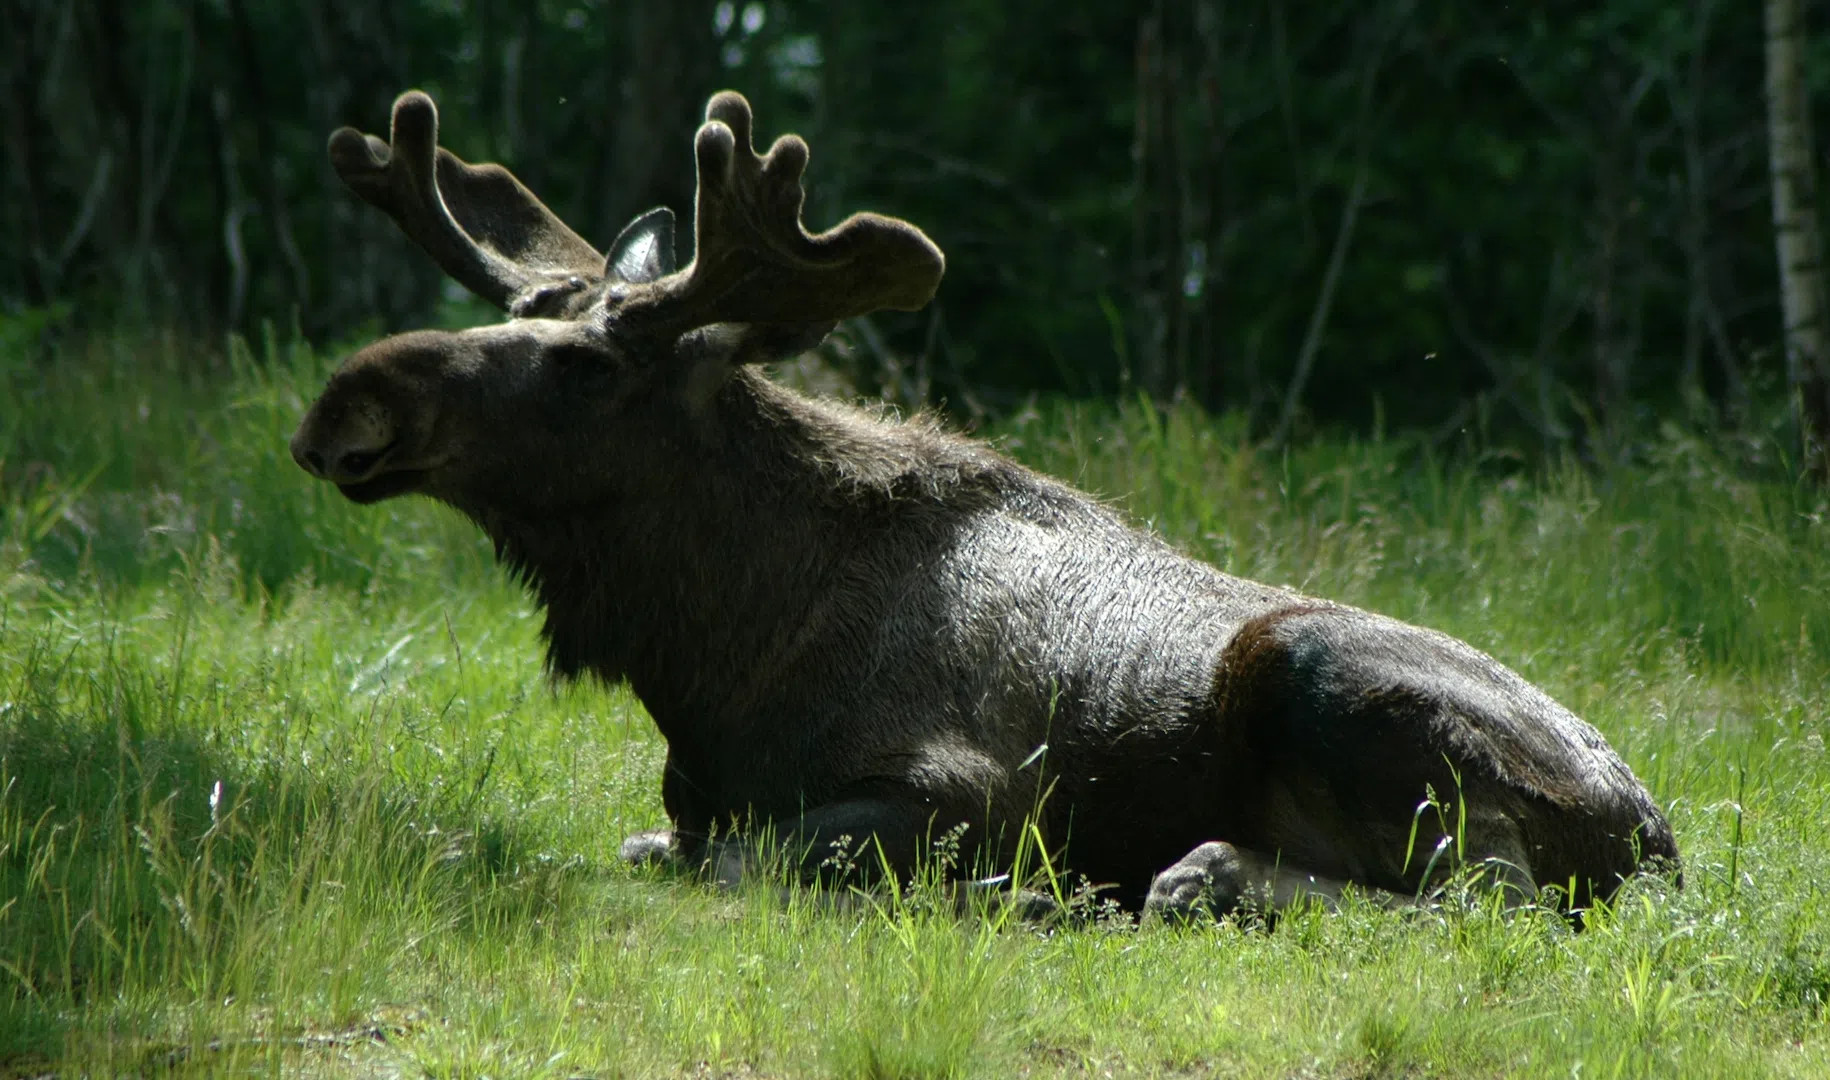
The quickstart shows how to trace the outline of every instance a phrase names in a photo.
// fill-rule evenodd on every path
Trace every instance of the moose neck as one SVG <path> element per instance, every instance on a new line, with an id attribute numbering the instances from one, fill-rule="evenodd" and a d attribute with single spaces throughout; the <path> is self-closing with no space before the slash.
<path id="1" fill-rule="evenodd" d="M 559 514 L 504 513 L 493 507 L 472 514 L 492 536 L 500 559 L 516 571 L 544 607 L 549 667 L 566 679 L 588 672 L 610 682 L 627 678 L 666 733 L 673 717 L 703 719 L 743 713 L 743 687 L 789 659 L 804 626 L 820 616 L 844 562 L 892 532 L 907 531 L 906 514 L 934 504 L 985 486 L 997 459 L 966 441 L 942 434 L 923 422 L 888 422 L 851 409 L 808 400 L 745 368 L 737 372 L 706 409 L 687 423 L 681 453 L 690 455 L 677 483 L 658 485 L 646 494 L 583 504 Z"/>

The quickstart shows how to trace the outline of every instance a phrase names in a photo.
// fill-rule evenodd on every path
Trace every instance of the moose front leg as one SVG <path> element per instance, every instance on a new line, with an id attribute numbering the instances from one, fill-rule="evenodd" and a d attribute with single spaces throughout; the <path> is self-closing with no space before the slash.
<path id="1" fill-rule="evenodd" d="M 652 829 L 631 834 L 623 840 L 620 849 L 621 858 L 627 863 L 635 867 L 661 865 L 673 862 L 679 857 L 676 834 L 673 829 Z"/>
<path id="2" fill-rule="evenodd" d="M 943 815 L 919 799 L 862 798 L 835 802 L 812 809 L 795 818 L 762 823 L 744 832 L 707 839 L 681 830 L 654 830 L 633 834 L 622 845 L 622 858 L 633 864 L 672 863 L 697 872 L 721 886 L 732 886 L 759 873 L 784 872 L 803 881 L 852 882 L 878 879 L 885 871 L 902 877 L 916 869 L 927 847 L 967 820 L 963 815 Z"/>
<path id="3" fill-rule="evenodd" d="M 930 804 L 915 798 L 876 798 L 847 799 L 810 809 L 797 818 L 766 824 L 752 835 L 736 835 L 708 845 L 706 872 L 719 884 L 730 885 L 761 870 L 783 872 L 804 882 L 855 883 L 878 880 L 886 873 L 904 878 L 917 869 L 929 846 L 967 819 L 962 815 L 941 814 Z"/>
<path id="4" fill-rule="evenodd" d="M 675 866 L 695 868 L 703 860 L 711 822 L 694 793 L 699 787 L 683 770 L 670 748 L 662 773 L 661 791 L 663 808 L 673 827 L 636 832 L 625 838 L 620 847 L 621 859 L 633 866 Z"/>

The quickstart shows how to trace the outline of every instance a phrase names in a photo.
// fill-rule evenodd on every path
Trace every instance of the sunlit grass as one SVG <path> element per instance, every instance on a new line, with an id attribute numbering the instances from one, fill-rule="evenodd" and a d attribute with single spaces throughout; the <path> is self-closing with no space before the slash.
<path id="1" fill-rule="evenodd" d="M 994 433 L 1014 454 L 1109 497 L 1186 549 L 1233 569 L 1449 629 L 1519 668 L 1599 725 L 1669 808 L 1687 857 L 1685 889 L 1639 882 L 1579 935 L 1556 919 L 1505 915 L 1482 905 L 1414 917 L 1363 907 L 1292 915 L 1271 934 L 1228 926 L 1182 931 L 1112 919 L 1067 927 L 1026 926 L 992 904 L 966 914 L 921 889 L 842 901 L 760 887 L 729 893 L 619 864 L 624 833 L 659 824 L 660 740 L 626 691 L 552 687 L 541 673 L 536 618 L 464 522 L 426 503 L 353 509 L 295 473 L 283 442 L 329 361 L 278 341 L 217 356 L 152 336 L 75 346 L 48 367 L 0 362 L 0 1075 L 240 1074 L 950 1077 L 1028 1075 L 1429 1076 L 1818 1076 L 1829 1072 L 1830 930 L 1826 707 L 1830 702 L 1830 529 L 1820 493 L 1745 471 L 1711 446 L 1674 430 L 1650 439 L 1644 463 L 1602 474 L 1392 440 L 1318 445 L 1272 456 L 1247 444 L 1234 422 L 1185 410 L 1043 405 Z"/>

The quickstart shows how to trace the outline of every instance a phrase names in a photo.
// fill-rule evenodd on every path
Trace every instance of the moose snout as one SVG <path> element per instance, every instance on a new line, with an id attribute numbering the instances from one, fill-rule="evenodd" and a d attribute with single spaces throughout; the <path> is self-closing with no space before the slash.
<path id="1" fill-rule="evenodd" d="M 299 467 L 315 478 L 345 483 L 366 479 L 390 447 L 368 448 L 340 446 L 314 438 L 308 424 L 302 426 L 289 443 L 289 448 L 293 459 Z"/>
<path id="2" fill-rule="evenodd" d="M 299 467 L 315 478 L 325 478 L 325 462 L 323 454 L 304 439 L 302 430 L 290 440 L 289 446 L 292 458 Z"/>

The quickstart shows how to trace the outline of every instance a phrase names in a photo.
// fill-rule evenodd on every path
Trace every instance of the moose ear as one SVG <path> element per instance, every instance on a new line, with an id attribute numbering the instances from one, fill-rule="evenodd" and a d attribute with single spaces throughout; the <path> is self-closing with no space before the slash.
<path id="1" fill-rule="evenodd" d="M 667 207 L 657 207 L 633 219 L 622 231 L 612 245 L 605 264 L 605 274 L 610 280 L 633 284 L 647 284 L 674 272 L 677 266 L 675 247 L 675 216 Z"/>

